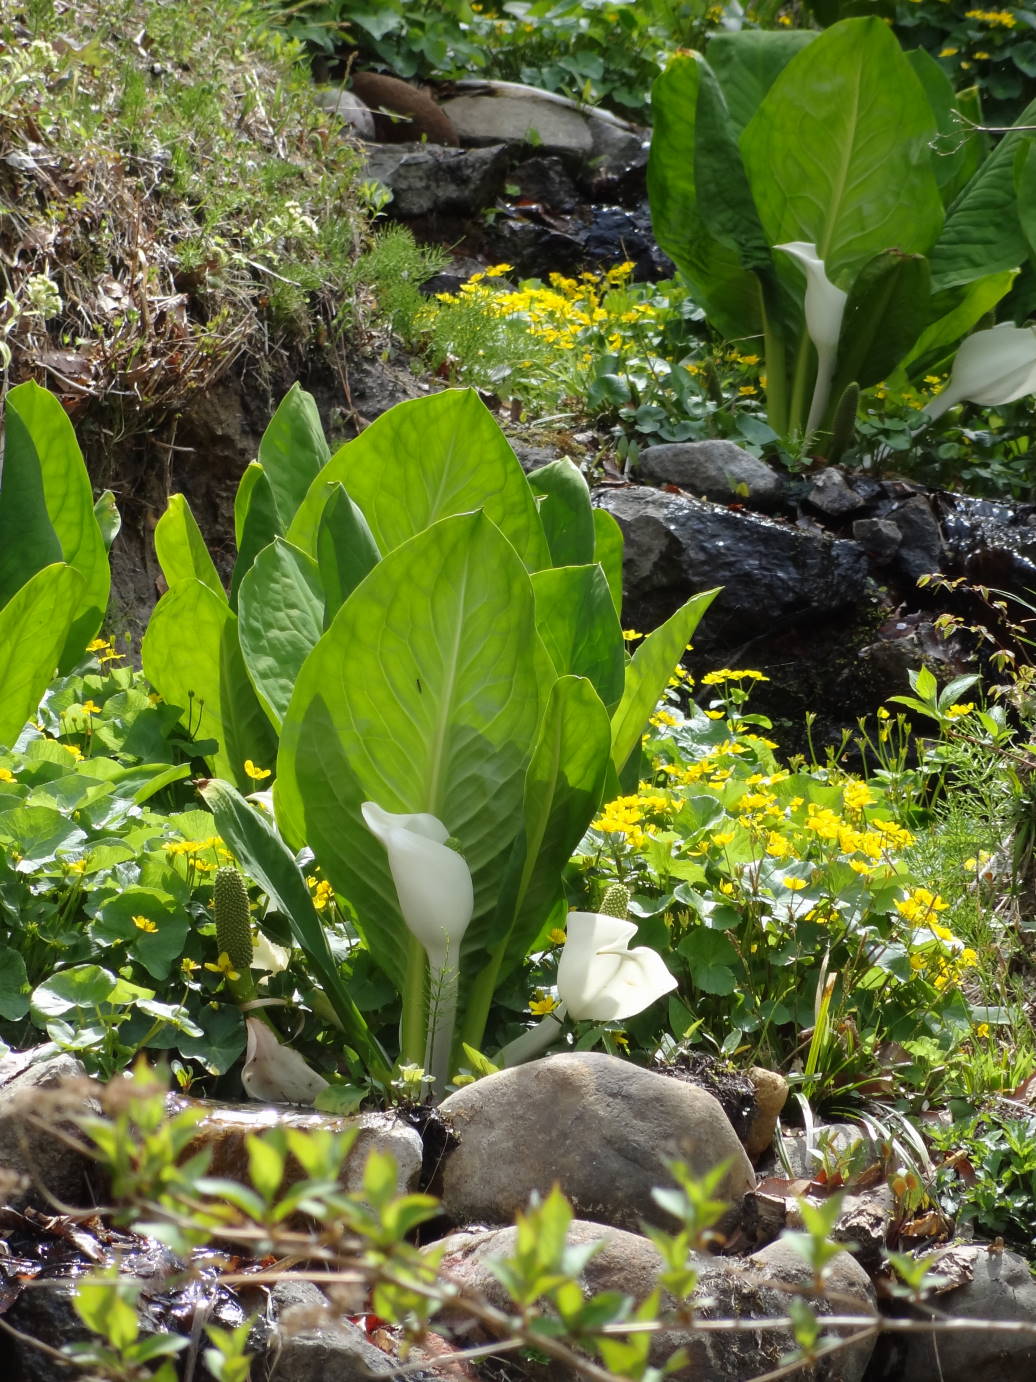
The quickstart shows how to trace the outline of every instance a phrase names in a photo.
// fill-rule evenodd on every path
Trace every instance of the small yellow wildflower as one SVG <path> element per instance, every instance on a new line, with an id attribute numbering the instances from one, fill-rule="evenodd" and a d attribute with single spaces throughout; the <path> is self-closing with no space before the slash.
<path id="1" fill-rule="evenodd" d="M 188 956 L 184 956 L 181 960 L 180 965 L 182 971 L 185 975 L 189 976 L 200 967 L 199 963 Z"/>
<path id="2" fill-rule="evenodd" d="M 845 784 L 843 788 L 843 802 L 846 810 L 855 812 L 874 802 L 874 796 L 866 783 L 859 781 L 853 781 Z"/>
<path id="3" fill-rule="evenodd" d="M 719 720 L 724 718 L 725 712 L 721 710 L 705 710 L 704 713 L 708 719 Z"/>
<path id="4" fill-rule="evenodd" d="M 981 1022 L 975 1026 L 975 1035 L 981 1038 L 987 1038 L 990 1034 L 990 1025 L 985 1022 Z"/>
<path id="5" fill-rule="evenodd" d="M 321 879 L 315 884 L 313 902 L 317 911 L 325 911 L 334 901 L 334 891 L 331 885 L 327 880 Z"/>
<path id="6" fill-rule="evenodd" d="M 631 629 L 622 631 L 622 636 L 625 641 L 629 642 L 638 640 L 644 637 L 642 633 L 633 629 Z"/>
<path id="7" fill-rule="evenodd" d="M 995 10 L 972 9 L 965 12 L 965 18 L 974 19 L 992 28 L 999 27 L 1010 29 L 1016 27 L 1017 19 L 1011 11 L 1003 9 Z"/>
<path id="8" fill-rule="evenodd" d="M 157 923 L 145 916 L 141 915 L 134 915 L 132 918 L 133 924 L 140 930 L 147 933 L 155 933 L 159 929 Z"/>
<path id="9" fill-rule="evenodd" d="M 567 940 L 567 934 L 565 930 L 558 927 L 551 929 L 548 935 L 548 939 L 553 946 L 560 946 L 565 944 Z"/>
<path id="10" fill-rule="evenodd" d="M 252 781 L 261 781 L 271 776 L 271 770 L 259 768 L 251 759 L 246 759 L 244 763 L 244 768 L 247 775 Z"/>
<path id="11" fill-rule="evenodd" d="M 86 713 L 91 715 L 102 713 L 102 709 L 92 699 L 88 699 L 82 703 L 81 709 Z"/>
<path id="12" fill-rule="evenodd" d="M 529 1003 L 529 1010 L 532 1015 L 540 1017 L 548 1015 L 558 1007 L 558 1000 L 551 996 L 543 996 L 531 999 Z"/>
<path id="13" fill-rule="evenodd" d="M 113 646 L 110 640 L 99 638 L 95 638 L 86 645 L 85 652 L 98 652 L 109 649 Z"/>
<path id="14" fill-rule="evenodd" d="M 14 782 L 17 780 L 11 770 L 5 767 L 0 767 L 0 782 L 5 782 L 9 783 Z"/>
<path id="15" fill-rule="evenodd" d="M 947 46 L 942 48 L 938 54 L 938 58 L 947 58 L 958 55 L 959 50 L 955 47 Z"/>
<path id="16" fill-rule="evenodd" d="M 235 981 L 240 978 L 239 972 L 234 969 L 228 953 L 224 951 L 220 953 L 216 963 L 205 962 L 204 969 L 221 975 L 228 980 Z"/>
<path id="17" fill-rule="evenodd" d="M 782 880 L 783 886 L 792 891 L 799 891 L 805 889 L 807 885 L 807 880 L 791 875 L 785 875 Z"/>
<path id="18" fill-rule="evenodd" d="M 82 760 L 83 756 L 82 752 L 76 745 L 61 743 L 61 747 L 77 762 Z"/>
<path id="19" fill-rule="evenodd" d="M 966 716 L 973 712 L 975 708 L 974 703 L 956 703 L 948 708 L 945 713 L 946 718 L 950 720 L 958 719 Z"/>
<path id="20" fill-rule="evenodd" d="M 711 838 L 711 842 L 719 848 L 724 848 L 734 840 L 735 836 L 735 831 L 714 832 Z"/>

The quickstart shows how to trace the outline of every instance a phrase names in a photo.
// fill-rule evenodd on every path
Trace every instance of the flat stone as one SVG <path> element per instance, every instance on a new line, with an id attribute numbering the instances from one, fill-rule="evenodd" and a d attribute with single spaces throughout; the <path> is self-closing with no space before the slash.
<path id="1" fill-rule="evenodd" d="M 557 1182 L 579 1216 L 627 1229 L 646 1221 L 664 1226 L 673 1222 L 652 1198 L 654 1188 L 674 1185 L 667 1164 L 677 1159 L 687 1164 L 693 1176 L 700 1176 L 726 1162 L 726 1172 L 714 1194 L 734 1205 L 754 1183 L 754 1174 L 744 1150 L 716 1098 L 699 1087 L 662 1076 L 602 1053 L 566 1053 L 505 1070 L 460 1089 L 443 1102 L 440 1110 L 460 1140 L 445 1162 L 442 1189 L 443 1209 L 453 1222 L 510 1222 L 517 1211 L 525 1209 L 533 1192 L 545 1195 Z"/>
<path id="2" fill-rule="evenodd" d="M 816 473 L 804 499 L 806 506 L 827 519 L 837 522 L 864 508 L 866 504 L 849 485 L 840 471 L 832 466 Z"/>
<path id="3" fill-rule="evenodd" d="M 366 139 L 373 139 L 375 135 L 374 117 L 368 106 L 352 91 L 334 88 L 318 88 L 314 94 L 317 104 L 335 114 L 346 124 L 352 127 L 356 134 Z"/>
<path id="4" fill-rule="evenodd" d="M 657 484 L 674 484 L 694 495 L 718 503 L 744 502 L 752 507 L 768 511 L 778 507 L 783 499 L 785 487 L 783 478 L 769 465 L 730 441 L 722 440 L 661 444 L 648 447 L 641 452 L 636 467 L 640 478 Z"/>
<path id="5" fill-rule="evenodd" d="M 508 158 L 506 146 L 498 143 L 486 148 L 459 149 L 441 145 L 402 144 L 371 146 L 365 165 L 365 176 L 385 185 L 393 195 L 388 210 L 394 215 L 405 219 L 438 214 L 463 215 L 474 214 L 493 202 L 503 187 Z"/>
<path id="6" fill-rule="evenodd" d="M 866 550 L 869 556 L 879 564 L 887 562 L 894 557 L 902 542 L 902 533 L 895 523 L 887 519 L 875 518 L 863 518 L 854 521 L 852 527 L 853 538 Z"/>
<path id="7" fill-rule="evenodd" d="M 84 1065 L 70 1053 L 62 1053 L 24 1067 L 0 1088 L 0 1173 L 8 1182 L 0 1187 L 0 1202 L 19 1210 L 31 1204 L 53 1214 L 61 1210 L 50 1197 L 64 1205 L 80 1208 L 94 1204 L 96 1197 L 90 1189 L 91 1178 L 98 1176 L 94 1159 L 76 1151 L 66 1138 L 79 1137 L 70 1117 L 98 1112 L 85 1089 L 76 1088 L 76 1083 L 87 1081 Z"/>
<path id="8" fill-rule="evenodd" d="M 948 1318 L 954 1321 L 974 1321 L 974 1328 L 936 1333 L 923 1330 L 883 1334 L 875 1351 L 869 1382 L 897 1382 L 901 1379 L 939 1379 L 943 1382 L 1030 1382 L 1036 1372 L 1036 1335 L 1030 1332 L 1009 1333 L 983 1328 L 983 1321 L 1017 1321 L 1036 1325 L 1036 1284 L 1023 1257 L 1009 1251 L 993 1251 L 981 1244 L 968 1244 L 927 1255 L 937 1274 L 940 1262 L 953 1261 L 955 1280 L 970 1273 L 970 1280 L 930 1297 L 930 1311 L 924 1304 L 911 1309 L 911 1319 Z"/>
<path id="9" fill-rule="evenodd" d="M 745 1259 L 711 1257 L 700 1253 L 690 1253 L 690 1263 L 700 1278 L 691 1299 L 697 1303 L 695 1312 L 703 1321 L 769 1319 L 786 1315 L 790 1288 L 808 1295 L 813 1271 L 787 1243 L 778 1243 Z M 782 1330 L 695 1332 L 672 1326 L 654 1336 L 649 1361 L 660 1369 L 678 1348 L 687 1348 L 689 1360 L 670 1375 L 680 1382 L 744 1382 L 775 1367 L 793 1345 L 789 1334 Z M 566 1237 L 570 1246 L 598 1245 L 579 1276 L 586 1296 L 612 1290 L 640 1302 L 654 1290 L 663 1259 L 653 1243 L 641 1235 L 574 1219 Z M 517 1241 L 516 1228 L 459 1232 L 432 1246 L 443 1251 L 442 1266 L 450 1275 L 500 1309 L 508 1308 L 507 1297 L 491 1266 L 493 1260 L 514 1253 Z M 838 1297 L 834 1303 L 821 1297 L 812 1302 L 820 1316 L 834 1314 L 859 1315 L 864 1326 L 874 1317 L 873 1291 L 864 1271 L 843 1251 L 828 1264 L 827 1290 Z M 789 1375 L 799 1382 L 860 1382 L 874 1344 L 869 1337 L 831 1355 L 813 1370 L 801 1369 Z M 483 1338 L 478 1325 L 451 1310 L 449 1322 L 469 1342 Z M 552 1362 L 550 1377 L 564 1382 L 576 1375 Z M 662 1310 L 670 1311 L 676 1303 L 664 1296 Z"/>
<path id="10" fill-rule="evenodd" d="M 589 121 L 584 113 L 550 99 L 548 94 L 527 87 L 524 91 L 494 89 L 479 93 L 463 94 L 443 103 L 442 108 L 451 121 L 462 142 L 480 145 L 499 143 L 531 146 L 545 153 L 562 153 L 587 158 L 593 153 L 594 140 Z"/>

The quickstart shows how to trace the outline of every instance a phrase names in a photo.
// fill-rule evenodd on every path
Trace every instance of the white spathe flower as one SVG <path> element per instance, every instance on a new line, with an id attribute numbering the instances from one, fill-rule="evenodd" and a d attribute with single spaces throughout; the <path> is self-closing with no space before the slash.
<path id="1" fill-rule="evenodd" d="M 242 1083 L 249 1097 L 265 1102 L 287 1102 L 312 1105 L 319 1093 L 328 1086 L 328 1081 L 309 1066 L 299 1052 L 280 1043 L 268 1025 L 257 1018 L 246 1018 L 246 1059 L 241 1074 Z"/>
<path id="2" fill-rule="evenodd" d="M 822 419 L 827 406 L 847 297 L 847 293 L 835 286 L 828 277 L 825 266 L 813 242 L 790 242 L 774 247 L 788 254 L 800 264 L 806 276 L 804 312 L 808 332 L 817 352 L 818 362 L 816 381 L 807 424 L 807 433 L 814 431 Z"/>
<path id="3" fill-rule="evenodd" d="M 627 948 L 638 927 L 633 923 L 597 913 L 571 912 L 566 921 L 567 938 L 558 966 L 557 989 L 568 1015 L 574 1020 L 623 1020 L 640 1012 L 677 985 L 677 979 L 670 973 L 660 955 L 648 947 Z"/>
<path id="4" fill-rule="evenodd" d="M 260 931 L 254 941 L 252 960 L 250 968 L 263 971 L 271 976 L 281 973 L 287 968 L 292 956 L 292 946 L 285 947 L 276 944 Z"/>
<path id="5" fill-rule="evenodd" d="M 462 856 L 446 844 L 450 832 L 438 818 L 426 813 L 389 813 L 372 801 L 361 806 L 364 822 L 385 848 L 402 915 L 407 926 L 428 952 L 430 961 L 448 950 L 455 964 L 460 942 L 470 922 L 474 907 L 473 887 L 469 868 Z"/>
<path id="6" fill-rule="evenodd" d="M 1017 327 L 1009 323 L 1002 323 L 994 327 L 973 333 L 962 342 L 955 356 L 948 385 L 923 411 L 933 420 L 958 403 L 968 401 L 984 406 L 998 406 L 1012 402 L 1036 391 L 1036 327 Z"/>

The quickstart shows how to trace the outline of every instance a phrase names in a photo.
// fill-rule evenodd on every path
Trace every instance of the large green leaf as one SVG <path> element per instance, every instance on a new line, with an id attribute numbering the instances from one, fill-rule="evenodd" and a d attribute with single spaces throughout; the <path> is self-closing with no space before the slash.
<path id="1" fill-rule="evenodd" d="M 487 963 L 472 981 L 465 1009 L 464 1038 L 478 1047 L 491 998 L 500 979 L 522 960 L 557 901 L 563 897 L 562 871 L 600 804 L 609 760 L 610 728 L 607 712 L 588 681 L 567 675 L 554 683 L 526 777 L 522 811 L 523 830 L 515 845 L 508 873 L 503 885 Z"/>
<path id="2" fill-rule="evenodd" d="M 245 872 L 262 888 L 279 912 L 286 917 L 292 932 L 309 961 L 346 1033 L 373 1073 L 384 1078 L 388 1062 L 349 995 L 340 976 L 304 878 L 291 853 L 268 818 L 245 801 L 229 783 L 214 779 L 203 784 L 200 792 L 213 813 L 218 833 L 236 856 Z"/>
<path id="3" fill-rule="evenodd" d="M 696 179 L 698 102 L 705 62 L 698 53 L 678 54 L 651 87 L 654 123 L 647 177 L 655 239 L 691 284 L 697 298 L 716 328 L 727 337 L 757 335 L 763 327 L 757 278 L 743 266 L 738 251 L 722 243 L 708 230 L 702 210 Z"/>
<path id="4" fill-rule="evenodd" d="M 9 394 L 5 422 L 5 453 L 3 469 L 0 473 L 0 608 L 33 576 L 44 567 L 62 562 L 62 548 L 47 511 L 40 458 L 31 433 L 17 410 L 11 407 Z"/>
<path id="5" fill-rule="evenodd" d="M 621 528 L 613 515 L 604 509 L 594 508 L 593 515 L 595 537 L 594 560 L 603 568 L 616 611 L 621 620 L 623 596 L 623 558 L 624 542 Z"/>
<path id="6" fill-rule="evenodd" d="M 816 38 L 815 32 L 803 29 L 775 30 L 757 30 L 746 29 L 736 32 L 720 32 L 712 36 L 705 51 L 705 56 L 721 87 L 735 132 L 739 134 L 749 122 L 779 73 L 800 50 Z"/>
<path id="7" fill-rule="evenodd" d="M 1032 141 L 1031 133 L 1021 130 L 1005 135 L 949 209 L 943 230 L 931 252 L 933 286 L 937 289 L 950 288 L 993 273 L 1017 267 L 1025 262 L 1028 254 L 1028 243 L 1020 220 L 1016 184 L 1016 170 L 1025 158 Z M 1016 123 L 1020 126 L 1033 126 L 1036 122 L 1036 104 L 1036 100 L 1027 106 Z"/>
<path id="8" fill-rule="evenodd" d="M 925 93 L 888 27 L 875 17 L 845 20 L 820 35 L 783 68 L 741 137 L 741 149 L 758 212 L 771 245 L 797 241 L 813 242 L 832 280 L 850 276 L 878 252 L 887 248 L 924 253 L 933 245 L 944 217 L 929 147 L 936 123 Z"/>
<path id="9" fill-rule="evenodd" d="M 642 641 L 626 670 L 626 682 L 623 697 L 612 718 L 612 761 L 616 773 L 620 774 L 630 757 L 638 748 L 648 720 L 701 619 L 718 592 L 715 588 L 694 596 Z"/>
<path id="10" fill-rule="evenodd" d="M 413 947 L 400 915 L 384 852 L 363 825 L 359 805 L 369 798 L 390 812 L 429 812 L 444 821 L 472 870 L 476 910 L 463 949 L 482 948 L 520 819 L 525 769 L 553 675 L 535 630 L 534 590 L 516 551 L 486 516 L 478 512 L 441 520 L 386 556 L 348 599 L 302 668 L 283 727 L 275 797 L 278 817 L 287 838 L 308 840 L 328 878 L 356 907 L 359 927 L 377 961 L 402 992 Z"/>
<path id="11" fill-rule="evenodd" d="M 866 389 L 886 378 L 904 357 L 927 324 L 931 313 L 930 273 L 924 256 L 906 256 L 894 251 L 885 251 L 865 265 L 854 281 L 846 303 L 831 394 L 832 400 L 838 400 L 850 382 Z"/>
<path id="12" fill-rule="evenodd" d="M 210 588 L 213 592 L 225 599 L 223 586 L 187 500 L 183 494 L 176 493 L 169 496 L 166 509 L 155 528 L 154 536 L 155 550 L 167 584 L 170 588 L 178 581 L 194 577 Z"/>
<path id="13" fill-rule="evenodd" d="M 260 551 L 264 550 L 278 535 L 283 535 L 284 530 L 279 524 L 275 507 L 272 487 L 264 469 L 258 462 L 251 462 L 243 474 L 235 498 L 235 537 L 238 553 L 231 579 L 230 598 L 232 607 L 236 609 L 238 592 L 242 580 Z"/>
<path id="14" fill-rule="evenodd" d="M 574 675 L 587 678 L 610 713 L 621 699 L 624 686 L 625 655 L 621 627 L 604 572 L 598 564 L 552 568 L 533 574 L 532 579 L 536 600 L 537 627 L 558 676 Z"/>
<path id="15" fill-rule="evenodd" d="M 324 598 L 324 628 L 329 627 L 335 614 L 355 587 L 380 560 L 380 553 L 363 514 L 350 498 L 341 484 L 334 484 L 322 511 L 316 537 L 316 555 Z"/>
<path id="16" fill-rule="evenodd" d="M 256 559 L 240 585 L 238 613 L 238 635 L 249 678 L 274 727 L 279 730 L 303 663 L 323 631 L 324 603 L 317 563 L 281 538 L 276 538 Z"/>
<path id="17" fill-rule="evenodd" d="M 593 561 L 595 540 L 594 525 L 587 484 L 578 467 L 570 459 L 562 458 L 530 473 L 527 481 L 534 494 L 540 497 L 539 512 L 550 551 L 550 559 L 555 567 L 586 564 Z"/>
<path id="18" fill-rule="evenodd" d="M 315 555 L 316 533 L 331 482 L 340 482 L 362 511 L 380 552 L 386 554 L 442 518 L 482 508 L 516 549 L 528 569 L 537 570 L 549 564 L 549 552 L 531 491 L 514 452 L 492 417 L 472 389 L 449 390 L 394 406 L 335 454 L 315 482 L 286 536 L 309 555 Z"/>
<path id="19" fill-rule="evenodd" d="M 937 124 L 938 137 L 934 147 L 933 167 L 944 205 L 950 205 L 979 167 L 987 153 L 987 137 L 977 130 L 969 128 L 962 116 L 966 102 L 955 93 L 952 83 L 940 63 L 924 49 L 916 49 L 905 54 L 926 93 Z"/>
<path id="20" fill-rule="evenodd" d="M 315 477 L 328 460 L 330 455 L 317 408 L 312 396 L 294 384 L 276 410 L 260 442 L 258 459 L 268 478 L 281 533 L 285 532 Z"/>
<path id="21" fill-rule="evenodd" d="M 1030 140 L 1025 148 L 1024 157 L 1016 162 L 1015 169 L 1018 213 L 1021 226 L 1029 247 L 1030 254 L 1036 258 L 1036 143 Z"/>
<path id="22" fill-rule="evenodd" d="M 696 122 L 695 173 L 698 203 L 706 228 L 721 244 L 737 253 L 744 268 L 767 274 L 772 272 L 771 251 L 758 216 L 741 157 L 737 137 L 720 87 L 708 64 L 701 63 Z"/>
<path id="23" fill-rule="evenodd" d="M 27 721 L 34 715 L 45 690 L 56 670 L 75 610 L 79 606 L 84 582 L 81 573 L 60 561 L 45 567 L 31 576 L 0 610 L 0 744 L 11 746 Z"/>
<path id="24" fill-rule="evenodd" d="M 167 702 L 180 707 L 187 731 L 195 740 L 215 739 L 218 747 L 209 760 L 215 772 L 246 788 L 250 782 L 243 766 L 247 758 L 263 767 L 273 762 L 275 743 L 270 725 L 247 676 L 238 641 L 237 620 L 225 600 L 197 578 L 188 578 L 171 587 L 155 607 L 142 642 L 142 663 L 148 679 Z"/>
<path id="25" fill-rule="evenodd" d="M 63 560 L 80 573 L 82 581 L 58 665 L 65 671 L 78 661 L 87 643 L 95 636 L 103 621 L 110 590 L 110 571 L 107 548 L 95 511 L 91 484 L 71 422 L 57 398 L 31 381 L 11 389 L 7 396 L 7 425 L 2 498 L 9 472 L 17 473 L 24 465 L 40 474 L 48 517 L 61 551 L 38 561 L 35 570 L 53 560 Z M 41 532 L 42 545 L 36 558 L 52 551 L 46 532 Z M 34 540 L 28 530 L 14 536 L 19 544 Z M 0 543 L 15 535 L 3 533 Z"/>

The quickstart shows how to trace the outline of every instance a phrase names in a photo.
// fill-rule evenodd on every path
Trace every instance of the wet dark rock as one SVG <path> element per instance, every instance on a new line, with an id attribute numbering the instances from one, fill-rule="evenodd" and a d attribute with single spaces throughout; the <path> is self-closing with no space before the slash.
<path id="1" fill-rule="evenodd" d="M 452 1093 L 441 1105 L 441 1114 L 451 1123 L 459 1144 L 445 1159 L 441 1192 L 444 1211 L 453 1222 L 508 1223 L 536 1191 L 544 1196 L 556 1182 L 581 1216 L 620 1227 L 635 1227 L 643 1221 L 664 1225 L 672 1221 L 653 1199 L 654 1188 L 673 1184 L 667 1163 L 681 1159 L 696 1177 L 722 1165 L 726 1167 L 715 1194 L 734 1205 L 755 1180 L 751 1165 L 718 1101 L 703 1089 L 665 1077 L 602 1053 L 567 1053 L 502 1071 Z"/>
<path id="2" fill-rule="evenodd" d="M 508 164 L 507 150 L 499 144 L 484 148 L 459 149 L 430 144 L 395 144 L 370 147 L 365 168 L 366 176 L 385 185 L 393 193 L 389 209 L 392 215 L 406 219 L 447 214 L 473 216 L 492 203 L 502 190 Z"/>
<path id="3" fill-rule="evenodd" d="M 935 1334 L 924 1330 L 882 1335 L 867 1375 L 867 1382 L 898 1382 L 904 1378 L 938 1378 L 943 1382 L 1029 1382 L 1036 1370 L 1036 1334 L 1029 1332 L 1010 1333 L 983 1328 L 981 1321 L 1017 1321 L 1036 1326 L 1036 1284 L 1023 1257 L 1009 1251 L 996 1251 L 979 1244 L 958 1246 L 929 1255 L 935 1272 L 952 1268 L 953 1278 L 961 1283 L 932 1297 L 927 1304 L 903 1310 L 912 1319 L 923 1320 L 934 1317 L 976 1321 L 973 1329 Z"/>
<path id="4" fill-rule="evenodd" d="M 769 465 L 730 441 L 719 440 L 651 445 L 641 451 L 635 467 L 640 478 L 651 483 L 676 485 L 695 496 L 722 504 L 740 501 L 752 508 L 768 511 L 778 508 L 784 496 L 785 486 L 783 478 Z"/>
<path id="5" fill-rule="evenodd" d="M 894 559 L 896 567 L 908 582 L 915 583 L 920 576 L 945 570 L 947 556 L 939 523 L 927 498 L 921 494 L 915 494 L 895 504 L 884 517 L 893 523 L 900 533 L 901 542 Z"/>
<path id="6" fill-rule="evenodd" d="M 890 520 L 878 518 L 864 518 L 855 520 L 852 527 L 853 538 L 862 546 L 872 560 L 878 565 L 884 565 L 894 557 L 902 542 L 902 534 L 898 526 Z"/>
<path id="7" fill-rule="evenodd" d="M 865 502 L 854 489 L 850 487 L 842 473 L 833 466 L 816 472 L 804 497 L 806 507 L 828 520 L 838 523 L 864 508 Z"/>
<path id="8" fill-rule="evenodd" d="M 955 636 L 948 639 L 935 626 L 931 615 L 920 611 L 908 613 L 899 612 L 874 631 L 877 636 L 859 649 L 860 663 L 869 669 L 877 701 L 900 692 L 908 685 L 908 673 L 924 665 L 932 669 L 941 683 L 972 668 L 969 653 L 961 638 Z"/>
<path id="9" fill-rule="evenodd" d="M 555 156 L 539 156 L 526 159 L 511 170 L 508 180 L 517 186 L 523 201 L 538 203 L 549 209 L 568 213 L 576 208 L 580 195 L 562 160 Z"/>
<path id="10" fill-rule="evenodd" d="M 972 582 L 1002 588 L 1018 594 L 1024 594 L 1036 588 L 1036 508 L 1031 505 L 1010 505 L 943 492 L 937 499 L 947 554 L 954 570 Z"/>
<path id="11" fill-rule="evenodd" d="M 802 530 L 755 514 L 734 511 L 682 495 L 635 486 L 595 490 L 593 502 L 614 515 L 625 537 L 624 580 L 627 604 L 626 617 L 643 627 L 655 627 L 692 593 L 721 585 L 722 591 L 704 618 L 695 643 L 701 648 L 733 645 L 772 630 L 779 620 L 789 625 L 831 617 L 857 604 L 864 592 L 867 575 L 866 555 L 856 543 Z"/>

